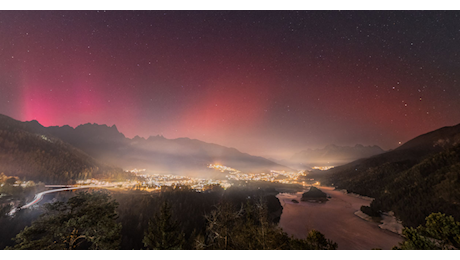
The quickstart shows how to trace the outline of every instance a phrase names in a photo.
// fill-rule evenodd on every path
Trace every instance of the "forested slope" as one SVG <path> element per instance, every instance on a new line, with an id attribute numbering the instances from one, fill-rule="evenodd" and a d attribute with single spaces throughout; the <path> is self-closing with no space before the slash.
<path id="1" fill-rule="evenodd" d="M 406 226 L 417 226 L 424 223 L 427 216 L 434 212 L 440 212 L 453 216 L 456 220 L 460 220 L 460 144 L 452 148 L 426 159 L 407 170 L 394 174 L 394 180 L 385 182 L 386 184 L 378 197 L 372 204 L 372 208 L 388 211 L 392 210 L 398 215 Z"/>
<path id="2" fill-rule="evenodd" d="M 117 168 L 107 166 L 97 161 L 88 155 L 55 137 L 48 135 L 41 125 L 36 122 L 27 122 L 23 123 L 7 117 L 0 115 L 0 171 L 9 176 L 14 176 L 23 177 L 27 179 L 49 183 L 68 183 L 78 179 L 83 179 L 96 177 L 101 178 L 116 179 L 127 177 L 128 174 Z"/>
<path id="3" fill-rule="evenodd" d="M 394 162 L 387 162 L 375 167 L 369 167 L 365 170 L 359 170 L 349 169 L 329 176 L 322 181 L 327 184 L 331 184 L 340 189 L 347 189 L 348 191 L 375 198 L 371 205 L 372 209 L 386 211 L 394 211 L 397 217 L 401 219 L 406 226 L 417 226 L 424 223 L 425 219 L 430 213 L 439 212 L 454 216 L 456 220 L 460 219 L 460 144 L 427 158 L 418 163 L 414 160 L 405 160 Z"/>
<path id="4" fill-rule="evenodd" d="M 359 160 L 328 171 L 310 175 L 327 185 L 332 185 L 340 189 L 345 189 L 351 192 L 375 198 L 371 206 L 374 210 L 394 211 L 397 217 L 401 219 L 406 226 L 417 226 L 423 224 L 427 216 L 434 212 L 441 212 L 452 216 L 456 219 L 460 220 L 460 125 L 445 127 L 417 137 L 409 141 L 395 150 L 366 159 Z"/>

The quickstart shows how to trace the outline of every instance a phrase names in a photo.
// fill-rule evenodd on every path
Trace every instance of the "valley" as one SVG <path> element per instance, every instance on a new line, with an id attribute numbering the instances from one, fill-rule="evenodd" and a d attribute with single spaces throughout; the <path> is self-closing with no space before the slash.
<path id="1" fill-rule="evenodd" d="M 151 257 L 149 250 L 214 250 L 214 258 L 236 257 L 219 250 L 242 250 L 236 258 L 281 258 L 271 251 L 292 250 L 295 255 L 310 258 L 315 253 L 296 250 L 349 250 L 329 257 L 360 259 L 364 250 L 460 250 L 460 10 L 444 10 L 451 6 L 435 2 L 388 6 L 388 1 L 373 2 L 281 1 L 226 1 L 164 1 L 146 6 L 127 0 L 113 8 L 102 3 L 88 7 L 78 1 L 54 3 L 8 1 L 6 10 L 0 10 L 0 208 L 0 259 L 23 258 L 11 250 L 124 250 L 131 256 L 134 249 L 142 253 L 141 258 Z M 183 252 L 179 258 L 206 258 L 209 254 Z M 177 258 L 175 253 L 156 251 L 153 256 Z M 381 257 L 381 251 L 373 251 L 364 258 Z"/>
<path id="2" fill-rule="evenodd" d="M 274 230 L 283 236 L 293 236 L 289 248 L 296 248 L 297 238 L 312 247 L 306 240 L 313 230 L 318 231 L 328 239 L 323 246 L 334 248 L 334 242 L 341 250 L 392 249 L 405 239 L 400 234 L 403 226 L 385 213 L 393 210 L 405 226 L 422 224 L 425 217 L 439 209 L 457 218 L 456 204 L 458 191 L 455 187 L 460 152 L 459 139 L 460 125 L 443 128 L 415 138 L 395 150 L 379 153 L 378 147 L 366 147 L 358 145 L 353 147 L 326 146 L 328 152 L 320 151 L 322 160 L 304 170 L 295 170 L 264 158 L 243 153 L 235 149 L 185 138 L 169 140 L 162 137 L 138 138 L 128 139 L 114 127 L 94 124 L 88 124 L 74 128 L 66 127 L 44 127 L 37 122 L 21 122 L 5 116 L 0 116 L 0 163 L 0 171 L 15 174 L 9 175 L 2 174 L 1 192 L 2 212 L 9 213 L 7 219 L 18 222 L 17 231 L 25 224 L 20 220 L 26 216 L 31 222 L 43 208 L 45 203 L 39 201 L 47 194 L 46 202 L 64 201 L 75 195 L 72 191 L 89 189 L 92 193 L 102 189 L 125 201 L 135 200 L 142 204 L 143 196 L 154 196 L 157 206 L 164 196 L 174 196 L 178 207 L 177 212 L 183 212 L 182 197 L 197 193 L 197 203 L 206 196 L 213 197 L 211 205 L 200 205 L 207 209 L 208 214 L 222 203 L 230 203 L 234 211 L 245 202 L 263 206 Z M 331 165 L 325 162 L 334 154 L 342 159 L 347 152 L 356 154 L 370 149 L 378 154 L 356 160 L 343 165 Z M 325 193 L 319 204 L 307 199 L 303 200 L 302 191 L 318 186 Z M 196 211 L 196 218 L 200 224 L 187 222 L 188 232 L 206 225 L 202 218 L 208 216 Z M 142 227 L 138 227 L 135 248 L 142 249 L 139 236 L 147 223 Z M 194 248 L 195 233 L 189 233 L 187 248 Z M 144 218 L 122 210 L 122 218 Z M 377 218 L 372 219 L 360 211 L 362 206 Z M 416 209 L 422 212 L 411 211 L 415 202 L 419 204 Z M 129 165 L 136 165 L 135 169 L 125 170 Z M 251 214 L 252 209 L 245 208 L 245 214 Z M 240 216 L 236 215 L 235 221 L 241 221 Z M 396 197 L 405 203 L 393 201 Z M 376 197 L 375 201 L 363 196 Z M 434 203 L 422 203 L 423 199 Z M 130 249 L 129 243 L 122 248 Z M 404 183 L 415 183 L 403 187 Z M 398 234 L 388 230 L 399 230 Z M 379 223 L 378 216 L 385 224 Z M 440 194 L 435 197 L 428 194 Z"/>

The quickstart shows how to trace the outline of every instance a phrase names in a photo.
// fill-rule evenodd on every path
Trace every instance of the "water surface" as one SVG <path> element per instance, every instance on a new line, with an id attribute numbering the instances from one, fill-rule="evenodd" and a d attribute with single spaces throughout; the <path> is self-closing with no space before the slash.
<path id="1" fill-rule="evenodd" d="M 324 192 L 331 196 L 328 202 L 324 203 L 316 203 L 299 201 L 303 193 L 301 192 L 294 194 L 281 193 L 277 195 L 283 207 L 283 211 L 280 220 L 279 225 L 285 232 L 298 238 L 305 238 L 308 233 L 311 229 L 316 229 L 338 244 L 338 249 L 347 250 L 355 250 L 380 248 L 381 249 L 390 249 L 403 240 L 400 235 L 382 229 L 378 227 L 379 223 L 369 222 L 358 217 L 354 213 L 359 210 L 362 205 L 370 206 L 370 200 L 357 197 L 337 191 L 330 187 L 318 187 Z M 293 203 L 291 199 L 296 199 L 300 203 Z"/>

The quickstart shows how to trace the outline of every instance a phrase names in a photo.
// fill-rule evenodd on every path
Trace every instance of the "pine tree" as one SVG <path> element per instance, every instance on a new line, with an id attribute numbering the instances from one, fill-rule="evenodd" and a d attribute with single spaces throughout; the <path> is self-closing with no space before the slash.
<path id="1" fill-rule="evenodd" d="M 460 249 L 460 222 L 455 221 L 453 217 L 440 213 L 432 213 L 427 217 L 425 226 L 420 226 L 416 228 L 403 228 L 403 235 L 406 240 L 399 244 L 399 247 L 395 247 L 392 249 L 418 250 L 453 249 Z"/>
<path id="2" fill-rule="evenodd" d="M 155 215 L 153 219 L 149 220 L 148 230 L 145 233 L 143 241 L 144 245 L 149 249 L 162 250 L 166 250 L 181 249 L 184 242 L 184 235 L 177 221 L 173 220 L 171 210 L 169 203 L 166 200 L 161 207 L 160 213 Z"/>
<path id="3" fill-rule="evenodd" d="M 318 250 L 322 250 L 329 249 L 327 250 L 333 249 L 337 249 L 337 243 L 334 242 L 328 239 L 326 239 L 324 235 L 318 231 L 314 230 L 311 230 L 307 236 L 306 240 L 309 244 L 313 246 L 313 249 Z"/>
<path id="4" fill-rule="evenodd" d="M 239 236 L 238 228 L 241 228 L 241 223 L 242 209 L 235 211 L 233 205 L 228 202 L 225 201 L 216 206 L 216 209 L 210 212 L 210 214 L 204 215 L 207 222 L 206 233 L 206 248 L 211 249 L 223 250 L 234 249 L 235 243 L 235 238 Z"/>

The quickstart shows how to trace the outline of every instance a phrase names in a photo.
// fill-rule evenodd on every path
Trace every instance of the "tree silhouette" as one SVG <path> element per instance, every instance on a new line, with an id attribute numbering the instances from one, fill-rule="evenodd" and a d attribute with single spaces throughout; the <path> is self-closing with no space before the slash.
<path id="1" fill-rule="evenodd" d="M 427 217 L 425 226 L 420 226 L 416 228 L 405 228 L 403 231 L 403 235 L 406 240 L 399 244 L 399 247 L 395 247 L 392 249 L 418 250 L 421 249 L 429 250 L 442 249 L 460 249 L 460 222 L 456 222 L 452 216 L 447 216 L 441 213 L 432 213 Z"/>
<path id="2" fill-rule="evenodd" d="M 149 221 L 148 229 L 145 233 L 143 241 L 144 244 L 148 249 L 165 250 L 181 249 L 184 242 L 184 235 L 180 228 L 178 222 L 172 218 L 171 208 L 168 202 L 164 201 L 159 213 L 154 216 L 154 218 Z"/>
<path id="3" fill-rule="evenodd" d="M 337 249 L 337 244 L 325 238 L 324 235 L 317 231 L 311 232 L 306 239 L 297 239 L 287 234 L 275 224 L 268 221 L 268 216 L 267 205 L 265 199 L 261 197 L 253 203 L 247 201 L 246 205 L 238 209 L 231 204 L 225 201 L 216 206 L 215 210 L 205 216 L 207 223 L 205 237 L 198 237 L 196 249 L 239 250 L 260 250 L 291 249 L 298 250 L 321 249 Z"/>

